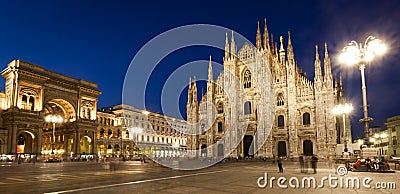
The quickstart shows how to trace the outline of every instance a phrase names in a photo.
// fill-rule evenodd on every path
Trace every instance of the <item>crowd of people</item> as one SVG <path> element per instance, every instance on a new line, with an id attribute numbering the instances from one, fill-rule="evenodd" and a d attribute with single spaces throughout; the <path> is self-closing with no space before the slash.
<path id="1" fill-rule="evenodd" d="M 389 164 L 387 160 L 382 157 L 375 157 L 371 159 L 369 158 L 363 159 L 359 158 L 354 162 L 350 162 L 348 167 L 350 171 L 351 170 L 360 170 L 373 171 L 390 170 Z"/>

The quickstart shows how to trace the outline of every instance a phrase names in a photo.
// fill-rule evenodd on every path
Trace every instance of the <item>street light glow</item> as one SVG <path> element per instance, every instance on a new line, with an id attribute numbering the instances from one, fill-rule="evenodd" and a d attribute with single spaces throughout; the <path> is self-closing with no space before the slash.
<path id="1" fill-rule="evenodd" d="M 337 115 L 350 113 L 353 109 L 353 106 L 351 104 L 347 103 L 343 104 L 343 105 L 341 104 L 337 105 L 332 109 L 334 110 L 332 110 L 334 114 L 338 114 Z"/>
<path id="2" fill-rule="evenodd" d="M 359 66 L 360 71 L 361 75 L 361 84 L 363 104 L 363 109 L 364 117 L 359 121 L 364 123 L 364 134 L 366 138 L 368 138 L 369 128 L 369 122 L 373 121 L 374 119 L 368 116 L 368 107 L 366 93 L 365 75 L 365 71 L 366 65 L 370 62 L 377 56 L 384 54 L 388 48 L 386 46 L 381 40 L 376 38 L 373 36 L 368 36 L 364 43 L 364 45 L 360 44 L 355 41 L 351 41 L 348 46 L 344 47 L 339 57 L 340 62 L 351 66 L 355 65 Z"/>
<path id="3" fill-rule="evenodd" d="M 340 53 L 339 58 L 340 62 L 349 65 L 363 64 L 371 61 L 377 56 L 383 55 L 387 50 L 387 46 L 382 42 L 383 41 L 372 36 L 369 36 L 366 40 L 364 44 L 364 46 L 354 41 L 351 41 L 348 46 L 344 47 L 341 54 Z"/>
<path id="4" fill-rule="evenodd" d="M 45 117 L 45 121 L 47 122 L 54 123 L 59 123 L 63 122 L 63 118 L 59 115 L 48 115 Z"/>

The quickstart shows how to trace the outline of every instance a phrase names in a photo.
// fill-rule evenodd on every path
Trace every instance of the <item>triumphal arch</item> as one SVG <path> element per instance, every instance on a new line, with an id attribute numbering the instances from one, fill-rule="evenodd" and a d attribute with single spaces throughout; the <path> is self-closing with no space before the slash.
<path id="1" fill-rule="evenodd" d="M 96 120 L 98 96 L 101 94 L 96 83 L 74 78 L 51 71 L 34 64 L 20 60 L 13 60 L 0 74 L 6 79 L 5 86 L 5 91 L 0 93 L 0 154 L 16 155 L 19 154 L 30 154 L 40 156 L 46 158 L 53 155 L 60 158 L 64 158 L 96 153 L 96 131 L 97 125 Z M 45 117 L 49 115 L 55 115 L 62 116 L 59 123 L 46 122 Z"/>

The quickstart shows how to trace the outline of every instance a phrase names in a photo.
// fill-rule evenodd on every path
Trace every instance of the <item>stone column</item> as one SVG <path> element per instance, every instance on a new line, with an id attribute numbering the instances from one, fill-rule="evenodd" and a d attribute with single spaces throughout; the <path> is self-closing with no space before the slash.
<path id="1" fill-rule="evenodd" d="M 35 151 L 37 155 L 37 159 L 40 159 L 41 158 L 42 144 L 42 137 L 43 133 L 42 135 L 43 130 L 42 128 L 38 128 L 38 131 L 35 146 L 36 144 L 36 148 Z"/>
<path id="2" fill-rule="evenodd" d="M 96 132 L 95 130 L 92 134 L 92 151 L 91 149 L 92 154 L 97 155 L 97 143 Z"/>
<path id="3" fill-rule="evenodd" d="M 16 125 L 12 125 L 11 132 L 11 142 L 10 140 L 9 145 L 11 145 L 9 149 L 11 151 L 8 151 L 12 154 L 16 154 L 17 137 L 17 131 L 18 129 Z"/>
<path id="4" fill-rule="evenodd" d="M 69 141 L 69 135 L 70 134 L 66 133 L 64 135 L 64 148 L 65 150 L 63 158 L 66 159 L 68 158 L 70 151 L 68 148 L 69 146 L 68 147 Z"/>
<path id="5" fill-rule="evenodd" d="M 81 135 L 79 131 L 77 131 L 76 134 L 76 143 L 75 144 L 76 148 L 75 146 L 76 152 L 74 153 L 78 154 L 82 154 L 80 152 L 80 139 L 81 139 L 80 135 Z"/>

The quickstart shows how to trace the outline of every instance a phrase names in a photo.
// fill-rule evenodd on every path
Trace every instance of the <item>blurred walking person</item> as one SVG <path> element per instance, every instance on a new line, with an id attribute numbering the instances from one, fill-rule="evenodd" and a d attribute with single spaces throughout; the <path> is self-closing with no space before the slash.
<path id="1" fill-rule="evenodd" d="M 283 173 L 282 157 L 278 157 L 277 163 L 278 163 L 279 172 L 282 173 Z"/>
<path id="2" fill-rule="evenodd" d="M 301 173 L 305 173 L 305 168 L 304 170 L 305 165 L 304 162 L 304 158 L 301 154 L 301 156 L 299 156 L 299 160 L 301 169 Z"/>
<path id="3" fill-rule="evenodd" d="M 311 164 L 312 162 L 313 173 L 316 174 L 317 170 L 317 165 L 318 159 L 316 155 L 313 155 L 312 157 Z"/>

